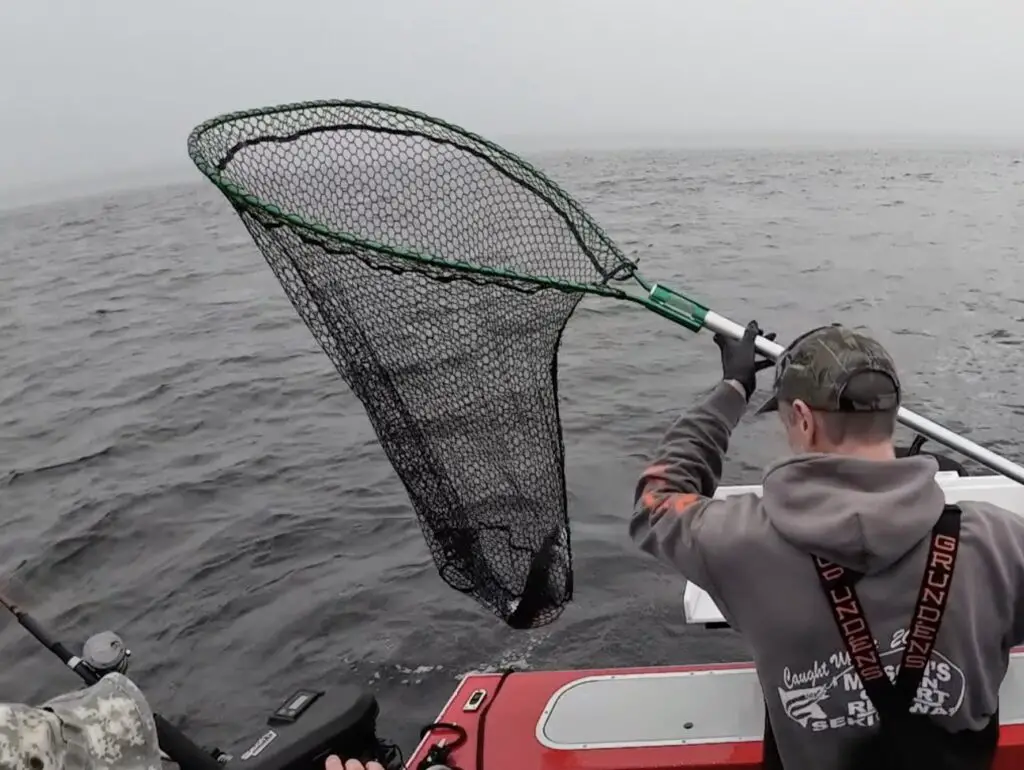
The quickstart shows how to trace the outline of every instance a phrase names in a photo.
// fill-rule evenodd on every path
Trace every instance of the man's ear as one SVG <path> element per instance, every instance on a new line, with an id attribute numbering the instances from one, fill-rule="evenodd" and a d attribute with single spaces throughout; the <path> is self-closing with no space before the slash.
<path id="1" fill-rule="evenodd" d="M 793 415 L 793 421 L 795 425 L 806 431 L 812 428 L 814 424 L 812 412 L 805 402 L 799 399 L 792 401 L 791 408 Z"/>

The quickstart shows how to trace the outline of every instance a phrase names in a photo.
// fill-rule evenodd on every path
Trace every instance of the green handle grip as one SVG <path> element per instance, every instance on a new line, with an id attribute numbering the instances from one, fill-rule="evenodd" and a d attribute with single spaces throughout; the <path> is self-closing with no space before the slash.
<path id="1" fill-rule="evenodd" d="M 649 300 L 653 309 L 660 314 L 696 333 L 702 329 L 709 309 L 682 294 L 662 285 L 654 284 L 649 291 Z"/>

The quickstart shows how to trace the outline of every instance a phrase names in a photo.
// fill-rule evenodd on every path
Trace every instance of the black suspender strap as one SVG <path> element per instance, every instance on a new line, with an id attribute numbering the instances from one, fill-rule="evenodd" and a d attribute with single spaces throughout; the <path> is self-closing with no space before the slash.
<path id="1" fill-rule="evenodd" d="M 915 606 L 895 686 L 886 675 L 865 614 L 853 586 L 863 575 L 816 556 L 812 558 L 834 618 L 851 660 L 870 699 L 883 721 L 887 719 L 894 721 L 908 714 L 933 650 L 949 596 L 959 543 L 961 511 L 957 505 L 946 505 L 932 532 L 925 570 Z"/>

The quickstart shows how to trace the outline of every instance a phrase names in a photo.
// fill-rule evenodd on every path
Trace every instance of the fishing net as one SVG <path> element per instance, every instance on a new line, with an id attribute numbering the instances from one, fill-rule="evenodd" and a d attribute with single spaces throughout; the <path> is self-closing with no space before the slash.
<path id="1" fill-rule="evenodd" d="M 229 199 L 307 326 L 365 409 L 383 449 L 404 484 L 441 577 L 516 628 L 538 627 L 555 619 L 573 595 L 572 562 L 558 396 L 557 355 L 563 329 L 584 293 L 621 295 L 609 282 L 634 278 L 634 267 L 573 200 L 530 165 L 486 140 L 444 122 L 405 109 L 360 102 L 316 102 L 222 116 L 195 128 L 188 142 L 192 159 Z"/>

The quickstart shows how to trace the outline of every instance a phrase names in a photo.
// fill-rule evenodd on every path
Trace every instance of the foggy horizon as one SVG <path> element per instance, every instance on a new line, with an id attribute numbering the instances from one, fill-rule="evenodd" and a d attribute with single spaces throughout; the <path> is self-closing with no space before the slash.
<path id="1" fill-rule="evenodd" d="M 465 0 L 395 0 L 376 6 L 345 0 L 296 0 L 286 6 L 264 0 L 148 6 L 123 0 L 106 0 L 93 6 L 72 6 L 53 0 L 0 6 L 0 108 L 4 152 L 0 153 L 0 190 L 4 193 L 132 176 L 200 179 L 184 147 L 191 128 L 221 113 L 305 100 L 359 98 L 422 110 L 491 139 L 515 152 L 662 149 L 1024 147 L 1024 105 L 1014 98 L 1024 55 L 1015 38 L 1024 26 L 1024 3 L 995 0 L 981 9 L 965 0 L 906 0 L 902 3 L 788 0 L 767 4 L 744 0 L 703 4 L 686 0 L 639 0 L 629 5 L 609 0 L 557 0 L 481 5 Z"/>
<path id="2" fill-rule="evenodd" d="M 1024 138 L 1014 135 L 900 133 L 778 132 L 747 133 L 723 132 L 684 135 L 662 134 L 546 135 L 542 134 L 492 135 L 487 138 L 528 159 L 554 155 L 624 153 L 780 152 L 784 153 L 911 152 L 1019 151 L 1024 160 Z M 203 186 L 209 184 L 188 157 L 183 140 L 179 158 L 134 168 L 116 168 L 79 175 L 9 184 L 0 182 L 0 210 L 40 204 L 56 200 L 181 184 Z"/>

